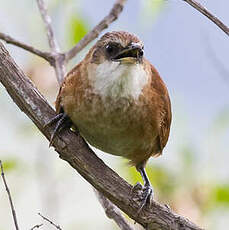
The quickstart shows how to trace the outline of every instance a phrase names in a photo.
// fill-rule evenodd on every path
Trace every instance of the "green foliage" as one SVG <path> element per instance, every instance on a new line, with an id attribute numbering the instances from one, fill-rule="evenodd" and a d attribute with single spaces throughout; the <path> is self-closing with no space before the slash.
<path id="1" fill-rule="evenodd" d="M 149 19 L 154 20 L 163 9 L 164 9 L 166 2 L 165 0 L 145 0 L 141 3 L 143 3 L 143 11 L 142 13 L 144 18 L 145 16 L 145 19 Z M 146 20 L 144 21 L 148 21 L 150 20 Z"/>
<path id="2" fill-rule="evenodd" d="M 174 178 L 173 174 L 164 167 L 153 165 L 148 164 L 146 168 L 147 174 L 153 186 L 154 187 L 158 189 L 162 196 L 164 195 L 167 196 L 171 194 L 173 192 L 174 186 Z M 131 183 L 135 184 L 138 182 L 142 182 L 142 179 L 140 173 L 134 168 L 136 167 L 129 167 L 127 171 L 126 170 L 126 175 Z"/>
<path id="3" fill-rule="evenodd" d="M 70 45 L 73 45 L 80 41 L 88 31 L 88 25 L 83 18 L 77 15 L 78 16 L 74 15 L 70 18 L 69 29 L 68 28 L 69 33 L 69 37 Z"/>
<path id="4" fill-rule="evenodd" d="M 4 168 L 4 172 L 9 171 L 11 171 L 15 169 L 18 165 L 18 160 L 13 158 L 12 159 L 2 160 L 3 168 Z"/>
<path id="5" fill-rule="evenodd" d="M 149 165 L 146 169 L 149 177 L 153 184 L 157 185 L 156 186 L 160 191 L 162 193 L 165 195 L 168 195 L 172 193 L 175 183 L 174 177 L 171 171 L 168 171 L 165 167 Z"/>
<path id="6" fill-rule="evenodd" d="M 229 206 L 229 184 L 224 184 L 226 185 L 220 185 L 214 188 L 212 192 L 212 196 L 214 203 L 220 205 L 224 205 Z"/>

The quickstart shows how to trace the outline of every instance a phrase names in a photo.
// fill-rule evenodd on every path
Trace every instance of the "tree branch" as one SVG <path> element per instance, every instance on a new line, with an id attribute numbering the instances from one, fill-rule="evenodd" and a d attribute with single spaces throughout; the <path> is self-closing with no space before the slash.
<path id="1" fill-rule="evenodd" d="M 59 47 L 54 35 L 51 25 L 51 19 L 47 13 L 47 8 L 45 5 L 43 0 L 37 0 L 38 6 L 42 16 L 42 18 L 46 26 L 49 43 L 52 52 L 43 52 L 16 40 L 7 35 L 0 33 L 0 39 L 25 49 L 47 60 L 55 68 L 56 74 L 59 83 L 60 85 L 64 77 L 65 69 L 65 64 L 79 52 L 89 43 L 93 40 L 119 16 L 123 9 L 124 4 L 127 0 L 116 0 L 116 2 L 108 15 L 96 26 L 74 47 L 65 53 L 60 53 Z M 201 229 L 187 220 L 173 213 L 166 208 L 154 202 L 151 206 L 155 208 L 156 207 L 158 213 L 162 212 L 161 219 L 154 212 L 148 211 L 146 216 L 136 215 L 136 212 L 127 211 L 126 213 L 138 222 L 149 229 L 173 229 L 180 229 L 180 227 L 187 229 Z M 105 184 L 98 184 L 97 181 L 93 182 L 93 175 L 88 179 L 88 175 L 84 174 L 86 172 L 73 160 L 75 160 L 73 152 L 68 153 L 62 152 L 66 147 L 67 140 L 64 141 L 58 142 L 56 147 L 58 152 L 60 153 L 60 157 L 66 160 L 83 176 L 93 185 L 100 191 L 99 196 L 102 204 L 108 217 L 110 217 L 116 221 L 116 223 L 125 223 L 121 226 L 125 226 L 126 223 L 118 209 L 100 193 L 104 191 Z M 25 106 L 21 104 L 21 109 L 25 108 L 25 111 L 47 137 L 50 138 L 50 133 L 47 135 L 41 125 L 44 121 L 35 121 L 40 112 L 39 103 L 36 105 L 36 96 L 26 102 L 30 105 L 30 110 L 26 103 Z M 192 6 L 206 16 L 225 32 L 229 36 L 229 30 L 227 26 L 198 3 L 193 0 L 183 0 Z M 125 210 L 126 206 L 123 208 L 118 197 L 114 198 L 111 193 L 111 191 L 107 191 L 106 194 L 111 201 L 116 200 L 114 203 L 123 210 Z M 77 137 L 80 145 L 83 143 L 82 153 L 86 152 L 88 154 L 93 154 L 91 150 L 86 146 L 85 148 L 85 142 L 79 137 Z M 138 203 L 140 197 L 138 193 L 137 199 L 131 197 L 125 196 L 124 199 L 133 201 Z M 15 92 L 11 96 L 17 101 L 24 102 L 16 96 Z M 171 221 L 172 219 L 173 228 L 171 228 L 167 221 Z M 126 184 L 122 180 L 121 182 L 116 178 L 118 183 L 122 182 L 130 187 L 130 185 Z M 9 93 L 13 93 L 7 87 L 6 87 Z M 36 108 L 39 110 L 33 111 L 31 108 Z M 32 91 L 37 92 L 31 85 Z M 133 205 L 133 209 L 139 210 Z M 22 75 L 24 77 L 22 72 L 18 75 Z M 23 79 L 30 84 L 28 80 Z M 58 147 L 62 150 L 59 152 Z M 131 205 L 126 202 L 127 206 Z M 154 217 L 158 220 L 155 222 Z M 43 98 L 39 98 L 39 102 Z M 99 176 L 95 179 L 99 180 Z M 164 215 L 166 211 L 168 215 Z M 13 90 L 18 89 L 13 87 Z M 71 148 L 77 150 L 78 145 L 77 148 Z M 17 71 L 21 72 L 18 68 Z M 47 112 L 50 108 L 43 113 Z M 118 199 L 117 203 L 115 203 L 117 199 Z M 128 228 L 122 228 L 127 230 Z M 115 173 L 107 171 L 110 173 Z"/>
<path id="2" fill-rule="evenodd" d="M 16 213 L 13 203 L 10 191 L 6 182 L 6 181 L 3 168 L 2 161 L 0 160 L 1 175 L 2 177 L 5 188 L 8 195 L 9 200 L 12 213 L 15 227 L 16 230 L 19 230 L 18 224 L 17 220 Z"/>
<path id="3" fill-rule="evenodd" d="M 193 7 L 198 11 L 207 17 L 214 23 L 229 36 L 229 28 L 221 21 L 215 16 L 211 13 L 199 3 L 194 0 L 182 0 L 186 2 Z"/>
<path id="4" fill-rule="evenodd" d="M 19 47 L 24 49 L 34 54 L 43 58 L 49 62 L 51 65 L 54 61 L 54 59 L 50 52 L 44 52 L 37 49 L 31 46 L 17 40 L 6 34 L 0 32 L 0 39 L 4 40 L 5 41 L 10 44 L 12 44 Z"/>
<path id="5" fill-rule="evenodd" d="M 68 51 L 64 53 L 59 53 L 59 48 L 56 48 L 55 56 L 49 52 L 44 52 L 34 48 L 24 43 L 20 42 L 6 34 L 0 32 L 0 38 L 8 43 L 15 45 L 22 48 L 43 58 L 48 61 L 51 65 L 55 67 L 54 62 L 55 64 L 55 58 L 58 59 L 67 64 L 72 58 L 76 56 L 78 52 L 79 52 L 87 45 L 96 38 L 97 38 L 100 33 L 105 29 L 115 20 L 116 20 L 119 15 L 122 11 L 126 0 L 116 0 L 116 2 L 108 15 L 96 26 L 81 40 L 72 48 Z M 215 16 L 211 13 L 199 3 L 193 0 L 182 0 L 187 3 L 193 7 L 201 13 L 207 17 L 213 22 L 222 30 L 229 36 L 229 28 Z M 44 4 L 43 0 L 37 0 L 38 5 L 40 10 L 44 16 L 46 22 L 46 26 L 48 31 L 50 30 L 49 34 L 49 41 L 50 47 L 54 47 L 59 46 L 55 40 L 54 35 L 51 25 L 51 20 L 49 16 L 47 17 L 47 10 Z M 50 40 L 51 37 L 53 37 L 55 41 Z M 57 73 L 62 71 L 56 71 L 56 75 Z M 60 79 L 58 83 L 61 83 Z"/>
<path id="6" fill-rule="evenodd" d="M 42 224 L 38 224 L 34 226 L 29 230 L 33 230 L 37 228 L 37 229 L 41 227 L 42 226 L 44 225 Z"/>
<path id="7" fill-rule="evenodd" d="M 105 165 L 103 161 L 97 157 L 93 151 L 89 148 L 87 144 L 82 138 L 69 130 L 64 130 L 61 136 L 56 137 L 53 144 L 55 149 L 59 154 L 60 158 L 66 161 L 75 169 L 91 184 L 107 198 L 124 212 L 138 223 L 142 225 L 148 230 L 175 230 L 179 229 L 194 230 L 198 230 L 202 229 L 188 220 L 174 213 L 169 209 L 152 200 L 151 206 L 144 208 L 139 214 L 138 211 L 141 204 L 141 197 L 142 189 L 133 191 L 133 187 L 120 177 L 115 172 Z M 18 106 L 34 123 L 49 141 L 55 127 L 44 128 L 44 125 L 55 115 L 55 111 L 49 106 L 47 102 L 15 63 L 1 43 L 0 44 L 0 81 L 4 86 L 13 100 Z"/>
<path id="8" fill-rule="evenodd" d="M 51 18 L 48 14 L 47 12 L 47 8 L 43 0 L 37 0 L 37 3 L 43 20 L 46 27 L 48 40 L 49 41 L 49 45 L 53 54 L 55 58 L 55 62 L 54 66 L 57 78 L 59 84 L 61 84 L 64 78 L 64 77 L 66 70 L 65 71 L 64 56 L 60 52 L 59 46 L 55 37 L 54 34 L 51 24 Z"/>
<path id="9" fill-rule="evenodd" d="M 119 209 L 105 197 L 102 193 L 95 189 L 94 190 L 94 191 L 98 199 L 104 210 L 107 217 L 114 220 L 118 226 L 119 226 L 121 230 L 133 230 L 133 229 L 122 215 Z"/>
<path id="10" fill-rule="evenodd" d="M 110 13 L 97 25 L 87 34 L 85 35 L 83 39 L 78 42 L 75 47 L 71 48 L 68 52 L 65 53 L 65 59 L 67 62 L 71 59 L 76 56 L 76 54 L 80 52 L 83 48 L 96 38 L 97 38 L 102 31 L 108 27 L 111 23 L 117 19 L 119 15 L 122 11 L 126 0 L 116 0 L 116 2 L 110 11 Z"/>
<path id="11" fill-rule="evenodd" d="M 39 8 L 43 21 L 46 27 L 47 32 L 47 36 L 49 43 L 50 49 L 51 47 L 52 52 L 57 53 L 61 52 L 60 51 L 58 44 L 54 35 L 54 33 L 51 24 L 51 18 L 48 14 L 47 12 L 47 8 L 43 0 L 37 0 L 37 4 Z"/>
<path id="12" fill-rule="evenodd" d="M 60 226 L 56 224 L 52 221 L 46 217 L 44 216 L 40 213 L 37 214 L 41 217 L 43 218 L 41 219 L 43 219 L 55 227 L 56 229 L 61 230 L 62 230 Z"/>

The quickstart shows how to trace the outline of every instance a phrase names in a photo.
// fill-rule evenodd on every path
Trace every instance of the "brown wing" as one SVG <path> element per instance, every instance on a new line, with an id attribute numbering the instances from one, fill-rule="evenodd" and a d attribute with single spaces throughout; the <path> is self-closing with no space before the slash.
<path id="1" fill-rule="evenodd" d="M 158 145 L 158 153 L 154 156 L 156 156 L 160 155 L 168 140 L 169 135 L 170 131 L 171 120 L 172 116 L 171 111 L 171 104 L 169 96 L 168 91 L 165 84 L 160 77 L 160 76 L 156 69 L 151 65 L 151 69 L 152 79 L 151 85 L 156 96 L 157 97 L 156 102 L 153 103 L 157 103 L 157 121 L 158 135 L 157 139 Z"/>
<path id="2" fill-rule="evenodd" d="M 61 111 L 61 93 L 62 87 L 64 83 L 65 82 L 63 82 L 59 90 L 55 103 L 56 112 L 58 115 Z"/>
<path id="3" fill-rule="evenodd" d="M 161 120 L 159 128 L 159 138 L 161 150 L 162 151 L 166 144 L 167 143 L 170 131 L 171 119 L 172 116 L 171 111 L 171 105 L 169 96 L 166 96 L 162 99 L 165 101 L 164 105 L 164 109 L 161 113 Z"/>
<path id="4" fill-rule="evenodd" d="M 61 112 L 61 109 L 63 109 L 63 103 L 62 98 L 67 95 L 74 95 L 75 91 L 75 84 L 77 84 L 77 77 L 78 77 L 80 73 L 80 69 L 81 63 L 80 63 L 74 67 L 66 76 L 61 86 L 60 87 L 55 104 L 56 112 L 57 114 Z"/>

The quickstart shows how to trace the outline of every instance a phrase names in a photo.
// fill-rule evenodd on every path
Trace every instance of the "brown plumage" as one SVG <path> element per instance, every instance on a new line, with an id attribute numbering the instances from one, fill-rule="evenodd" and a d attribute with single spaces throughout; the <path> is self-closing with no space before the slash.
<path id="1" fill-rule="evenodd" d="M 77 127 L 82 136 L 92 145 L 105 152 L 125 157 L 139 170 L 142 175 L 145 182 L 146 189 L 142 207 L 143 207 L 152 191 L 149 187 L 149 182 L 144 170 L 145 165 L 148 159 L 152 156 L 160 156 L 166 144 L 169 136 L 171 117 L 171 108 L 169 96 L 165 85 L 157 71 L 143 56 L 143 43 L 134 35 L 123 31 L 117 32 L 106 33 L 90 50 L 84 59 L 68 73 L 60 89 L 56 102 L 56 109 L 57 113 L 65 113 Z"/>

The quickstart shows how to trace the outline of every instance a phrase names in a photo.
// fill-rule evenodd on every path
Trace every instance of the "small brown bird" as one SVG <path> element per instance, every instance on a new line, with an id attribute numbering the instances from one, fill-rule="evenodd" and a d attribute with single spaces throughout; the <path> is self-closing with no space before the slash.
<path id="1" fill-rule="evenodd" d="M 166 87 L 155 68 L 143 57 L 144 51 L 143 43 L 134 35 L 127 32 L 120 31 L 107 33 L 92 47 L 84 59 L 68 73 L 60 89 L 56 102 L 56 111 L 58 115 L 52 119 L 51 123 L 56 122 L 56 128 L 52 136 L 51 142 L 57 132 L 64 127 L 70 127 L 72 123 L 76 126 L 80 133 L 86 140 L 91 145 L 105 152 L 127 158 L 130 162 L 140 172 L 144 182 L 144 189 L 141 208 L 145 205 L 152 194 L 152 188 L 145 171 L 145 167 L 146 163 L 151 156 L 160 156 L 167 142 L 170 130 L 171 116 L 171 108 L 169 96 Z"/>

